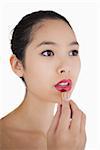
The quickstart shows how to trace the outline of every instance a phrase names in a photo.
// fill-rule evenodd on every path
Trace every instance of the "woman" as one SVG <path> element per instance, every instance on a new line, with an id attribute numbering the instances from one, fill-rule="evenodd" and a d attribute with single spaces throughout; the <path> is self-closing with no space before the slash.
<path id="1" fill-rule="evenodd" d="M 16 26 L 13 33 L 11 43 L 11 48 L 13 53 L 10 58 L 10 62 L 12 69 L 18 77 L 22 79 L 25 84 L 26 88 L 26 93 L 22 104 L 12 112 L 0 120 L 2 139 L 1 144 L 1 148 L 6 150 L 8 149 L 13 150 L 17 150 L 21 149 L 26 150 L 67 150 L 84 150 L 86 141 L 85 124 L 85 115 L 70 98 L 72 92 L 75 86 L 80 71 L 80 67 L 79 46 L 75 34 L 71 26 L 68 21 L 64 17 L 57 13 L 53 11 L 38 11 L 27 15 L 24 17 L 22 19 Z M 53 118 L 54 109 L 56 102 L 58 105 L 57 112 Z M 64 99 L 62 96 L 64 92 L 68 95 Z"/>

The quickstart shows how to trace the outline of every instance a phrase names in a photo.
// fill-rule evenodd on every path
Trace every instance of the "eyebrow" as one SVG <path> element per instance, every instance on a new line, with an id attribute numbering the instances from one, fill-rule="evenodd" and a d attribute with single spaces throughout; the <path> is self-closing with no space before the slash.
<path id="1" fill-rule="evenodd" d="M 35 47 L 39 47 L 43 45 L 58 45 L 58 44 L 52 41 L 44 41 L 40 43 Z M 73 42 L 69 43 L 69 46 L 78 45 L 79 47 L 79 43 L 76 41 L 71 41 Z"/>

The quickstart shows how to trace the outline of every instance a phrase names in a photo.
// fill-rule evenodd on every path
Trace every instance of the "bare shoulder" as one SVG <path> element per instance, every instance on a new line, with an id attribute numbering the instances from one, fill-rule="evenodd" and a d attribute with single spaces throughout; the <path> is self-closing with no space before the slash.
<path id="1" fill-rule="evenodd" d="M 2 130 L 3 124 L 1 123 L 3 123 L 1 118 L 0 121 L 0 150 L 2 150 Z"/>
<path id="2" fill-rule="evenodd" d="M 2 137 L 1 144 L 1 148 L 0 150 L 5 149 L 3 150 L 9 149 L 18 150 L 16 149 L 33 150 L 46 150 L 46 139 L 41 133 L 34 131 L 35 132 L 27 131 L 23 131 L 15 128 L 11 128 L 4 125 L 3 126 L 3 122 L 1 119 L 0 123 L 1 127 L 1 133 Z"/>

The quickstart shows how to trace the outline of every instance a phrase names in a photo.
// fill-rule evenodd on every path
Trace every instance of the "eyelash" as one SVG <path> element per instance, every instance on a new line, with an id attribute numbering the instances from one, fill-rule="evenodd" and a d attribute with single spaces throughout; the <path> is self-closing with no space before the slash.
<path id="1" fill-rule="evenodd" d="M 53 51 L 48 49 L 48 50 L 43 51 L 41 54 L 42 55 L 46 57 L 49 57 L 44 55 L 42 54 L 46 52 L 51 52 L 49 54 L 52 52 L 53 53 L 52 57 L 54 55 Z M 74 55 L 69 55 L 72 56 L 78 56 L 78 52 L 79 54 L 78 50 L 71 50 L 73 51 L 69 51 L 75 53 Z M 50 56 L 51 55 L 49 55 L 49 56 Z"/>

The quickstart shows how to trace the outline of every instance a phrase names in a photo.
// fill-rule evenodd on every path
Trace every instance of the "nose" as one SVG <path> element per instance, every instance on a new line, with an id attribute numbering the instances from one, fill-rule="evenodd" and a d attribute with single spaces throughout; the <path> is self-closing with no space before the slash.
<path id="1" fill-rule="evenodd" d="M 70 69 L 66 70 L 68 69 L 60 68 L 62 69 L 59 69 L 58 73 L 61 74 L 65 74 L 66 75 L 70 73 Z"/>
<path id="2" fill-rule="evenodd" d="M 57 71 L 59 75 L 64 75 L 64 76 L 68 75 L 71 71 L 71 67 L 70 64 L 65 62 L 66 63 L 64 63 L 61 65 L 59 65 L 58 70 L 59 71 Z"/>

